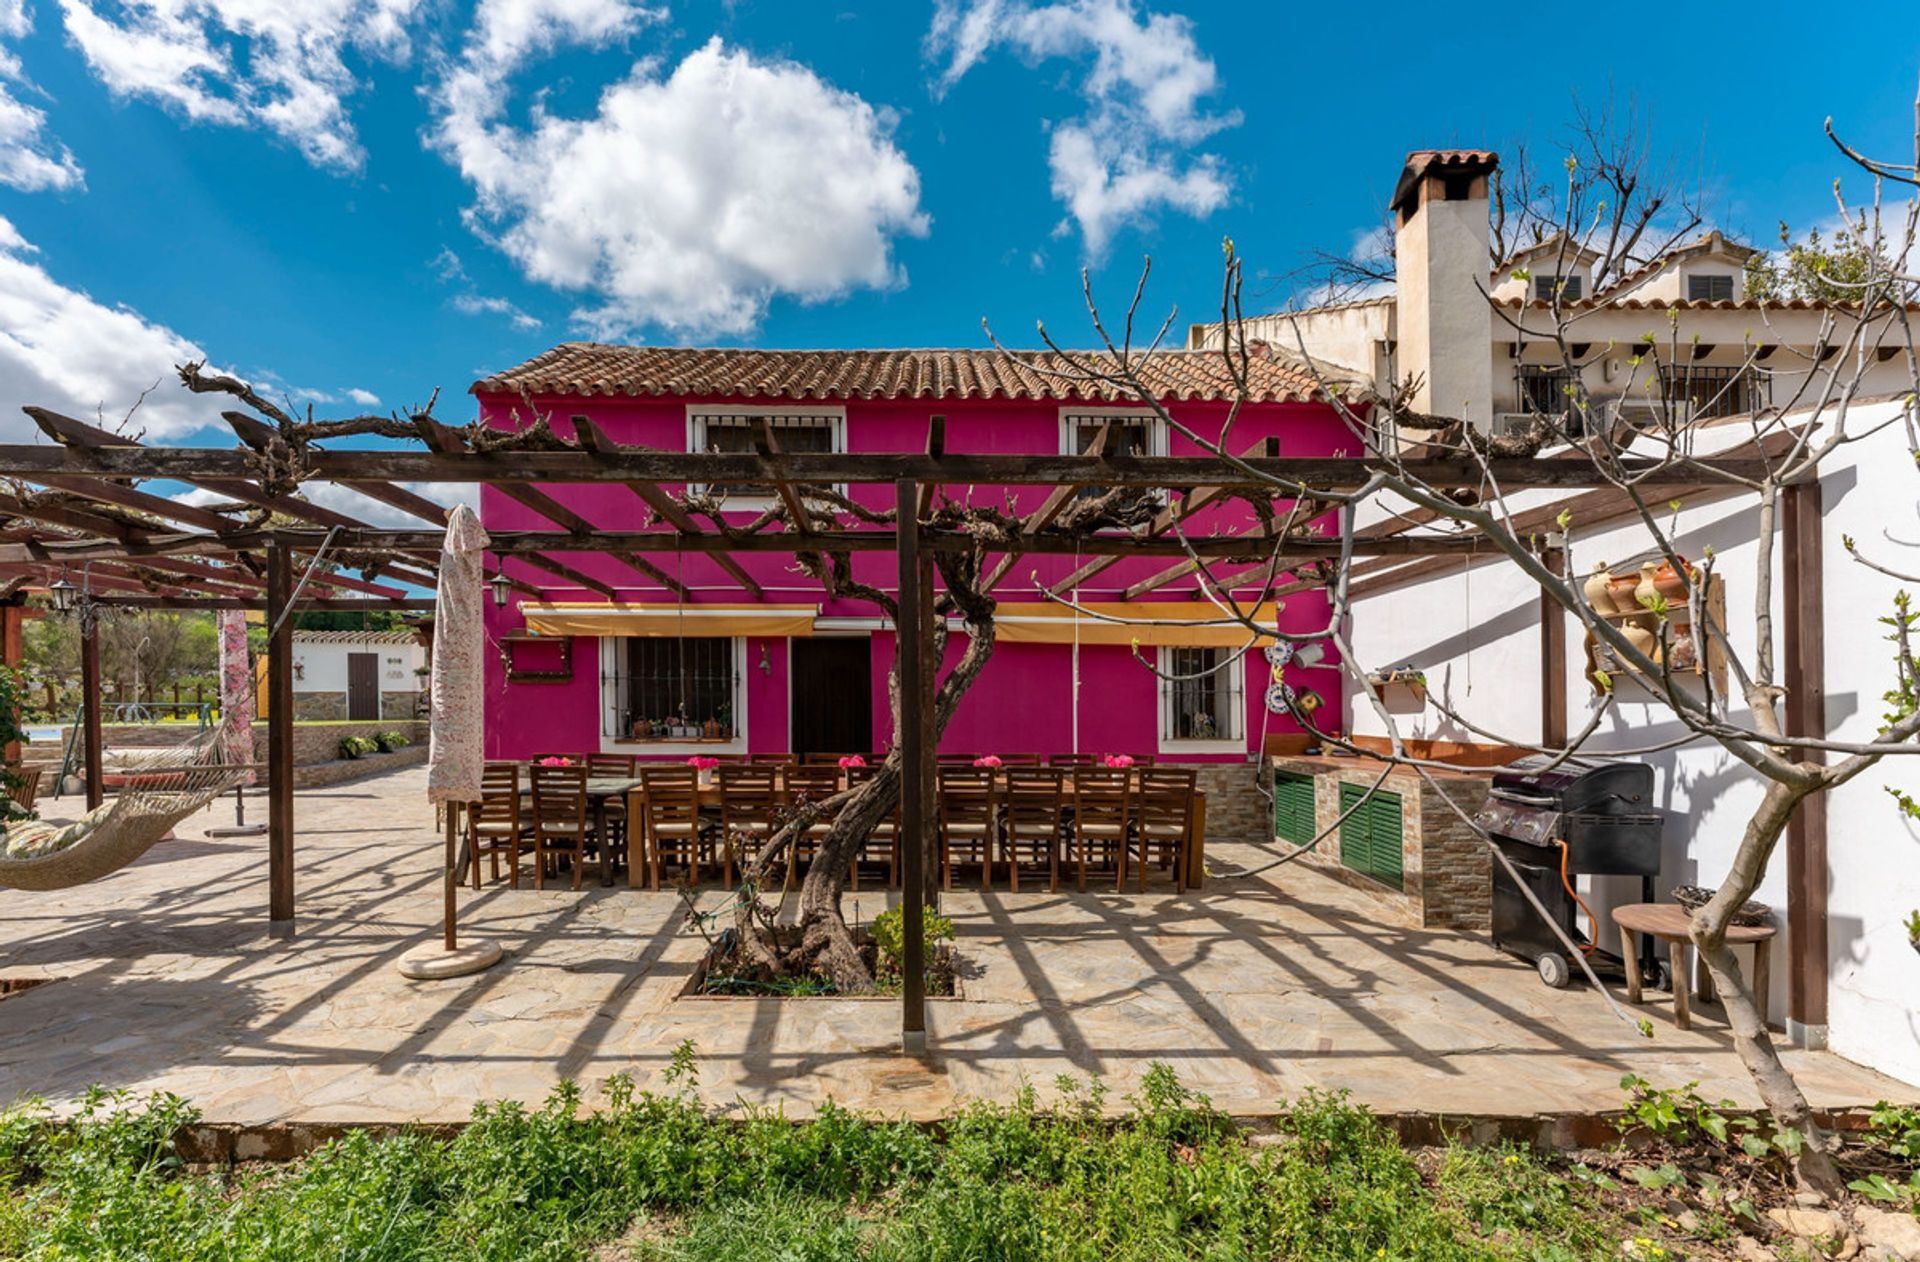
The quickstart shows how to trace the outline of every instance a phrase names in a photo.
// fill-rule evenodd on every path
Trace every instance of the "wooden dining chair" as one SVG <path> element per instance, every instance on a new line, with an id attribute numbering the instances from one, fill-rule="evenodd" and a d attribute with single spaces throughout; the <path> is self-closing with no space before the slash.
<path id="1" fill-rule="evenodd" d="M 725 889 L 732 889 L 733 869 L 730 851 L 703 826 L 696 772 L 692 767 L 650 765 L 641 770 L 642 789 L 630 799 L 630 812 L 638 803 L 640 824 L 638 836 L 646 854 L 638 856 L 630 839 L 629 860 L 634 881 L 644 861 L 652 889 L 661 888 L 663 869 L 670 864 L 684 867 L 689 883 L 698 884 L 702 862 L 721 867 Z"/>
<path id="2" fill-rule="evenodd" d="M 747 755 L 747 762 L 754 765 L 783 766 L 794 761 L 794 756 L 789 753 L 759 753 Z"/>
<path id="3" fill-rule="evenodd" d="M 1073 808 L 1072 825 L 1066 836 L 1069 860 L 1076 865 L 1076 888 L 1084 893 L 1089 866 L 1111 863 L 1115 870 L 1115 890 L 1123 889 L 1131 800 L 1131 774 L 1128 770 L 1099 767 L 1078 767 L 1073 770 L 1071 799 Z"/>
<path id="4" fill-rule="evenodd" d="M 547 859 L 565 857 L 571 861 L 571 887 L 580 890 L 587 842 L 591 831 L 586 790 L 587 770 L 584 765 L 561 767 L 536 765 L 529 768 L 531 787 L 533 846 L 536 889 L 544 889 Z"/>
<path id="5" fill-rule="evenodd" d="M 936 754 L 936 766 L 971 767 L 982 755 L 974 753 L 944 752 Z"/>
<path id="6" fill-rule="evenodd" d="M 1135 798 L 1132 842 L 1140 860 L 1137 888 L 1144 893 L 1147 867 L 1151 861 L 1173 869 L 1176 892 L 1183 892 L 1192 840 L 1192 820 L 1198 773 L 1191 768 L 1150 768 L 1139 773 L 1139 788 Z"/>
<path id="7" fill-rule="evenodd" d="M 781 791 L 779 770 L 772 765 L 724 765 L 717 769 L 717 781 L 721 798 L 721 823 L 722 841 L 734 866 L 742 866 L 773 835 L 783 814 L 784 802 Z"/>
<path id="8" fill-rule="evenodd" d="M 589 779 L 631 779 L 637 776 L 639 759 L 633 754 L 603 752 L 585 755 Z M 625 846 L 629 820 L 626 794 L 607 797 L 604 805 L 609 837 L 600 840 L 607 851 L 603 858 L 608 861 Z"/>
<path id="9" fill-rule="evenodd" d="M 15 804 L 25 810 L 32 810 L 35 805 L 45 767 L 41 765 L 16 765 L 11 768 L 16 780 L 6 791 Z"/>
<path id="10" fill-rule="evenodd" d="M 511 888 L 518 888 L 520 851 L 529 834 L 522 807 L 520 766 L 512 762 L 487 762 L 483 765 L 480 800 L 468 805 L 466 830 L 470 856 L 473 889 L 482 888 L 480 856 L 488 856 L 492 881 L 500 881 L 500 858 L 504 853 L 508 858 L 508 870 Z"/>
<path id="11" fill-rule="evenodd" d="M 999 796 L 991 769 L 939 767 L 937 801 L 943 889 L 952 889 L 952 869 L 955 863 L 978 863 L 982 869 L 981 890 L 990 889 L 996 835 Z"/>
<path id="12" fill-rule="evenodd" d="M 1011 753 L 998 755 L 1004 766 L 1038 767 L 1046 765 L 1042 755 L 1035 753 Z"/>
<path id="13" fill-rule="evenodd" d="M 900 802 L 897 794 L 893 806 L 874 826 L 855 857 L 850 875 L 850 887 L 857 892 L 862 863 L 885 868 L 885 886 L 890 888 L 898 884 L 900 827 Z M 878 774 L 880 763 L 874 762 L 864 766 L 847 768 L 846 775 L 848 789 L 856 788 Z"/>
<path id="14" fill-rule="evenodd" d="M 1092 754 L 1070 753 L 1052 754 L 1047 757 L 1047 765 L 1065 768 L 1071 768 L 1097 765 L 1098 757 Z"/>
<path id="15" fill-rule="evenodd" d="M 1060 841 L 1065 803 L 1062 772 L 1056 768 L 1028 767 L 1010 767 L 1005 774 L 1004 809 L 1002 815 L 1002 843 L 1008 866 L 1010 891 L 1018 892 L 1022 864 L 1036 865 L 1044 873 L 1051 889 L 1058 890 Z"/>
<path id="16" fill-rule="evenodd" d="M 784 796 L 789 809 L 806 802 L 818 802 L 834 796 L 842 789 L 842 773 L 836 762 L 821 764 L 804 764 L 787 768 L 783 774 Z M 819 841 L 825 836 L 833 821 L 833 814 L 824 814 L 816 818 L 795 841 L 793 852 L 795 862 L 792 871 L 803 871 L 817 852 Z"/>

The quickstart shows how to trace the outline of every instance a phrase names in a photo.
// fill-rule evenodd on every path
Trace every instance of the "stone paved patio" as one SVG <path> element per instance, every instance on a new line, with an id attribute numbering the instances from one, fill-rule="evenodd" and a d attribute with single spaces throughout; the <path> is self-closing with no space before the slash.
<path id="1" fill-rule="evenodd" d="M 702 948 L 681 928 L 678 897 L 625 890 L 488 890 L 463 896 L 463 932 L 499 940 L 508 963 L 476 978 L 407 982 L 393 966 L 403 951 L 438 932 L 440 847 L 418 769 L 299 795 L 299 935 L 289 943 L 267 939 L 264 841 L 204 839 L 202 828 L 231 820 L 231 802 L 217 805 L 135 866 L 91 887 L 56 895 L 0 892 L 0 976 L 61 979 L 0 1001 L 0 1103 L 28 1094 L 69 1102 L 90 1083 L 179 1092 L 201 1105 L 211 1121 L 242 1124 L 462 1119 L 483 1098 L 539 1099 L 562 1077 L 595 1083 L 620 1070 L 653 1084 L 678 1042 L 693 1040 L 707 1097 L 808 1109 L 828 1095 L 849 1106 L 931 1118 L 974 1098 L 1005 1099 L 1024 1081 L 1048 1094 L 1057 1074 L 1103 1075 L 1119 1100 L 1156 1058 L 1232 1112 L 1259 1115 L 1310 1087 L 1343 1088 L 1379 1110 L 1513 1116 L 1615 1108 L 1623 1071 L 1751 1102 L 1747 1081 L 1712 1008 L 1682 1034 L 1664 1002 L 1647 1009 L 1658 1035 L 1649 1043 L 1584 990 L 1547 991 L 1527 967 L 1464 935 L 1377 925 L 1343 888 L 1295 866 L 1266 877 L 1216 879 L 1203 895 L 951 894 L 946 902 L 973 968 L 962 1000 L 931 1003 L 929 1061 L 897 1055 L 898 1007 L 886 1001 L 676 999 Z M 1846 1106 L 1920 1093 L 1827 1053 L 1788 1057 L 1818 1106 Z M 1260 860 L 1251 847 L 1220 846 L 1216 869 Z M 885 895 L 869 889 L 856 896 L 862 917 L 881 910 Z"/>

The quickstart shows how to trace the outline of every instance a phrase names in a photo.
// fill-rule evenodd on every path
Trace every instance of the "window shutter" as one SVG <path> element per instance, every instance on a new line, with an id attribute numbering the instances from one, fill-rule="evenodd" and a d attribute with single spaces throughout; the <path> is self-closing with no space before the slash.
<path id="1" fill-rule="evenodd" d="M 1341 862 L 1352 870 L 1396 889 L 1404 889 L 1402 801 L 1397 793 L 1377 792 L 1367 799 L 1367 785 L 1341 783 L 1340 808 L 1345 817 L 1340 829 Z"/>
<path id="2" fill-rule="evenodd" d="M 1274 780 L 1274 830 L 1278 838 L 1298 845 L 1308 843 L 1317 833 L 1315 797 L 1315 777 L 1277 771 Z"/>

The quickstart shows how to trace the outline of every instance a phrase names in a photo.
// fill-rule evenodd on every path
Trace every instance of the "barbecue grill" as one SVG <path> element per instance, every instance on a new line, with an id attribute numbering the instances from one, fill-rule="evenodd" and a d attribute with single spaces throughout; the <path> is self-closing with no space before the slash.
<path id="1" fill-rule="evenodd" d="M 1663 814 L 1652 808 L 1653 768 L 1637 763 L 1531 757 L 1508 765 L 1495 773 L 1487 802 L 1476 818 L 1520 877 L 1518 882 L 1498 860 L 1492 864 L 1491 928 L 1495 946 L 1532 961 L 1544 982 L 1557 988 L 1566 985 L 1573 973 L 1563 945 L 1525 897 L 1522 887 L 1533 893 L 1555 922 L 1601 971 L 1618 973 L 1621 960 L 1590 942 L 1580 922 L 1578 901 L 1572 887 L 1579 876 L 1640 876 L 1643 901 L 1652 902 L 1660 863 Z M 1647 976 L 1658 976 L 1650 939 L 1644 943 L 1642 963 Z"/>

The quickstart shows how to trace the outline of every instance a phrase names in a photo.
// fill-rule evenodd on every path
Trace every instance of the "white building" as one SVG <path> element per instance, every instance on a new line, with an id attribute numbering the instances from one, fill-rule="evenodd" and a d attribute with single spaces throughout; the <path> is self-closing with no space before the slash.
<path id="1" fill-rule="evenodd" d="M 1394 203 L 1399 216 L 1398 294 L 1255 323 L 1249 334 L 1288 349 L 1302 336 L 1311 352 L 1374 384 L 1419 373 L 1428 383 L 1415 408 L 1488 422 L 1564 396 L 1540 347 L 1496 317 L 1501 311 L 1526 324 L 1543 316 L 1542 284 L 1557 284 L 1593 339 L 1578 349 L 1588 389 L 1624 408 L 1680 406 L 1698 420 L 1784 405 L 1808 374 L 1820 321 L 1849 313 L 1810 303 L 1749 301 L 1741 285 L 1747 251 L 1716 234 L 1598 295 L 1587 295 L 1591 259 L 1552 241 L 1489 271 L 1486 184 L 1493 157 L 1482 153 L 1412 154 Z M 1759 539 L 1752 495 L 1689 495 L 1671 515 L 1671 534 L 1684 557 L 1713 557 L 1735 650 L 1752 661 L 1754 564 L 1764 544 L 1774 557 L 1773 630 L 1780 679 L 1811 733 L 1842 741 L 1872 740 L 1896 675 L 1884 617 L 1903 583 L 1850 557 L 1845 536 L 1896 569 L 1915 570 L 1920 498 L 1905 426 L 1895 423 L 1832 456 L 1769 541 Z M 1910 946 L 1904 919 L 1920 905 L 1920 835 L 1884 790 L 1920 794 L 1920 757 L 1894 756 L 1825 798 L 1824 813 L 1803 809 L 1757 892 L 1784 931 L 1776 943 L 1770 1013 L 1794 1043 L 1831 1048 L 1870 1067 L 1920 1084 L 1920 952 Z M 1506 560 L 1378 561 L 1355 589 L 1350 631 L 1360 670 L 1413 666 L 1426 676 L 1426 702 L 1395 707 L 1400 735 L 1437 749 L 1539 743 L 1583 730 L 1604 702 L 1586 662 L 1584 628 Z M 1721 882 L 1764 782 L 1709 741 L 1632 756 L 1655 768 L 1659 807 L 1669 813 L 1659 888 Z M 1589 747 L 1593 751 L 1644 749 L 1686 735 L 1668 708 L 1632 679 L 1622 679 Z M 1577 513 L 1571 527 L 1571 572 L 1627 564 L 1653 547 L 1643 523 L 1625 511 Z M 1848 417 L 1848 432 L 1863 435 L 1913 405 L 1903 363 L 1889 355 L 1865 363 L 1869 395 Z M 1582 894 L 1600 919 L 1599 945 L 1614 946 L 1608 909 L 1639 898 L 1638 879 L 1583 878 Z M 1629 377 L 1620 351 L 1654 331 L 1655 392 L 1637 397 L 1617 384 Z M 1384 738 L 1388 728 L 1362 696 L 1347 718 L 1355 738 Z M 1751 440 L 1739 421 L 1699 429 L 1703 449 Z M 1509 497 L 1515 512 L 1559 503 L 1566 494 L 1543 489 Z M 1709 396 L 1688 385 L 1688 371 L 1726 369 Z M 1763 347 L 1746 381 L 1732 381 L 1749 345 Z M 1196 326 L 1193 344 L 1218 343 L 1219 326 Z M 1379 524 L 1404 505 L 1379 505 L 1360 524 Z M 1820 583 L 1818 603 L 1798 602 L 1794 598 L 1803 584 Z M 1549 651 L 1556 623 L 1564 653 Z"/>
<path id="2" fill-rule="evenodd" d="M 414 631 L 298 631 L 294 632 L 293 679 L 296 718 L 302 720 L 387 720 L 416 718 L 426 681 L 427 651 Z"/>
<path id="3" fill-rule="evenodd" d="M 1575 339 L 1570 348 L 1596 412 L 1630 419 L 1674 408 L 1684 417 L 1734 416 L 1765 406 L 1789 407 L 1810 377 L 1827 319 L 1838 323 L 1826 340 L 1829 358 L 1851 324 L 1847 307 L 1808 300 L 1761 300 L 1747 297 L 1744 267 L 1756 252 L 1713 232 L 1595 291 L 1595 253 L 1556 236 L 1500 260 L 1491 258 L 1488 183 L 1499 159 L 1486 151 L 1420 151 L 1409 155 L 1391 204 L 1396 216 L 1396 291 L 1371 298 L 1248 319 L 1245 335 L 1285 356 L 1306 356 L 1346 380 L 1382 391 L 1412 375 L 1424 378 L 1412 401 L 1414 409 L 1498 426 L 1505 418 L 1565 410 L 1569 375 L 1553 335 L 1552 299 L 1556 291 Z M 1888 352 L 1867 367 L 1866 392 L 1898 393 L 1907 389 L 1904 365 Z M 1193 324 L 1187 340 L 1193 349 L 1219 346 L 1221 324 Z"/>

